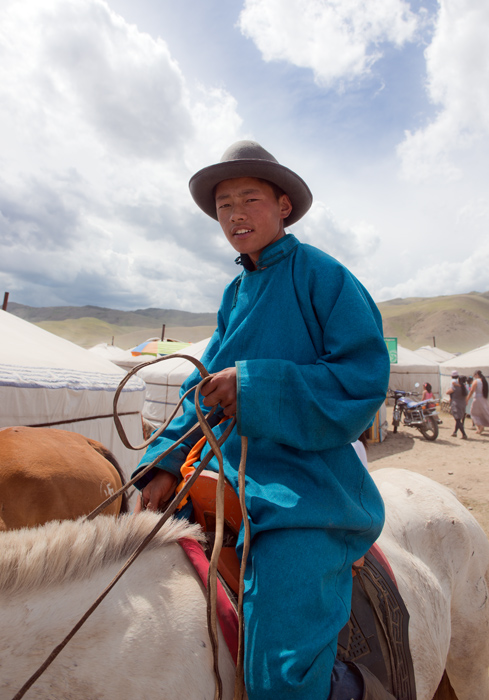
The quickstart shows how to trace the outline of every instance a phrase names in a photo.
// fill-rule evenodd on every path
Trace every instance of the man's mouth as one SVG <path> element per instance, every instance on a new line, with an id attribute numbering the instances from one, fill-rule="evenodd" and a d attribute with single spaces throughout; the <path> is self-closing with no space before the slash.
<path id="1" fill-rule="evenodd" d="M 238 229 L 233 232 L 233 236 L 237 236 L 239 237 L 244 236 L 252 232 L 252 229 L 246 228 L 242 228 Z"/>

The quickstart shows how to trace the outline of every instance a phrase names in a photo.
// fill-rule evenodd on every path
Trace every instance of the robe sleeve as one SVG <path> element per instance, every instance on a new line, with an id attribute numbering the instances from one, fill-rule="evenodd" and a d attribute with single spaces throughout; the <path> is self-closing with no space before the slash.
<path id="1" fill-rule="evenodd" d="M 264 438 L 302 450 L 320 451 L 340 447 L 356 440 L 370 424 L 386 395 L 390 369 L 389 358 L 382 332 L 381 315 L 367 292 L 346 268 L 338 267 L 333 282 L 327 275 L 315 274 L 306 289 L 307 298 L 302 299 L 306 314 L 314 313 L 322 329 L 323 347 L 315 363 L 302 365 L 288 360 L 260 359 L 236 362 L 238 382 L 237 424 L 239 434 L 252 438 Z"/>

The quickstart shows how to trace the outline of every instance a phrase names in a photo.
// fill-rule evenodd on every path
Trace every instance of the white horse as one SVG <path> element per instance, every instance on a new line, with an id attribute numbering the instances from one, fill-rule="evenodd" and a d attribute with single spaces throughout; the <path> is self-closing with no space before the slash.
<path id="1" fill-rule="evenodd" d="M 182 536 L 200 537 L 198 528 L 173 520 L 160 532 L 35 685 L 25 695 L 26 700 L 175 700 L 213 700 L 215 687 L 210 644 L 207 632 L 205 593 L 185 554 L 176 542 Z M 387 522 L 379 543 L 390 561 L 410 615 L 410 640 L 419 700 L 431 700 L 446 668 L 459 700 L 489 700 L 489 610 L 488 593 L 489 543 L 479 525 L 448 489 L 420 475 L 403 470 L 387 469 L 371 473 L 385 499 Z M 146 512 L 135 517 L 125 516 L 118 520 L 103 516 L 90 522 L 49 523 L 37 529 L 0 533 L 0 700 L 10 700 L 94 601 L 133 550 L 154 525 L 158 516 Z M 234 666 L 222 636 L 219 637 L 220 665 L 225 700 L 232 699 Z"/>

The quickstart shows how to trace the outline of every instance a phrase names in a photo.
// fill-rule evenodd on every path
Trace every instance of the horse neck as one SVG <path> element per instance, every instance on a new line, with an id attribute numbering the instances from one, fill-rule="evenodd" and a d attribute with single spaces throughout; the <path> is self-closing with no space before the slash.
<path id="1" fill-rule="evenodd" d="M 81 519 L 76 521 L 51 522 L 37 528 L 1 533 L 2 543 L 0 550 L 0 592 L 11 594 L 30 592 L 76 580 L 89 579 L 98 571 L 114 564 L 120 566 L 135 550 L 157 523 L 160 515 L 146 512 L 136 516 L 125 516 L 118 519 L 102 516 L 88 522 Z M 168 521 L 148 544 L 148 551 L 162 548 L 175 543 L 182 537 L 193 537 L 201 540 L 200 529 L 183 521 L 174 519 Z"/>

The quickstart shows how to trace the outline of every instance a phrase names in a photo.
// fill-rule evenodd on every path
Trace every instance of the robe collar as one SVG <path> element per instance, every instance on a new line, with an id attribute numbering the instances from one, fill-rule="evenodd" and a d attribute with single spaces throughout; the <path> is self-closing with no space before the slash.
<path id="1" fill-rule="evenodd" d="M 286 234 L 275 242 L 266 247 L 262 252 L 256 265 L 256 270 L 262 270 L 275 264 L 287 257 L 299 244 L 298 239 L 292 234 Z M 251 272 L 255 271 L 255 266 L 248 254 L 242 254 L 235 259 L 235 263 L 244 267 L 246 271 Z"/>

